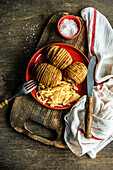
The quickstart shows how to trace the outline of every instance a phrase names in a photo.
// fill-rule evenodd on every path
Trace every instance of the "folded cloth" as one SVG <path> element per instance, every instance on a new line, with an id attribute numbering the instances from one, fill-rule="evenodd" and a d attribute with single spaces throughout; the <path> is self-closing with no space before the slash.
<path id="1" fill-rule="evenodd" d="M 85 95 L 81 98 L 79 100 L 71 109 L 69 113 L 66 114 L 64 118 L 65 122 L 65 128 L 64 137 L 65 141 L 72 152 L 78 156 L 81 156 L 87 153 L 91 158 L 95 158 L 97 153 L 109 143 L 113 140 L 113 30 L 105 16 L 103 16 L 100 12 L 93 8 L 89 7 L 90 8 L 86 8 L 81 11 L 81 15 L 84 20 L 86 23 L 88 42 L 88 52 L 89 50 L 88 56 L 89 60 L 93 55 L 96 55 L 98 62 L 96 66 L 95 73 L 95 79 L 97 83 L 97 86 L 94 86 L 93 91 L 93 116 L 92 131 L 92 135 L 93 135 L 91 139 L 86 139 L 84 136 L 85 126 L 86 102 L 87 96 Z"/>

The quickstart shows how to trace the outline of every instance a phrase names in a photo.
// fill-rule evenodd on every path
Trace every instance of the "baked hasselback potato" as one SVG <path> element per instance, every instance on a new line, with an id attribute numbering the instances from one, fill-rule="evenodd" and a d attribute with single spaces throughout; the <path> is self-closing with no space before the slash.
<path id="1" fill-rule="evenodd" d="M 51 46 L 49 46 L 46 51 L 47 57 L 47 58 L 49 62 L 50 63 L 58 68 L 62 70 L 63 69 L 64 69 L 72 63 L 72 58 L 70 54 L 68 53 L 66 49 L 62 48 L 58 47 L 60 46 L 53 45 Z"/>
<path id="2" fill-rule="evenodd" d="M 66 68 L 64 72 L 64 77 L 63 77 L 65 81 L 67 81 L 70 82 L 68 81 L 75 83 L 75 85 L 82 83 L 86 77 L 87 73 L 87 68 L 83 63 L 79 62 L 75 62 L 73 63 Z"/>
<path id="3" fill-rule="evenodd" d="M 33 73 L 35 78 L 37 82 L 45 86 L 46 87 L 53 87 L 58 85 L 62 79 L 62 72 L 57 68 L 50 64 L 46 63 L 43 63 L 39 64 L 35 64 L 35 65 L 33 69 Z"/>

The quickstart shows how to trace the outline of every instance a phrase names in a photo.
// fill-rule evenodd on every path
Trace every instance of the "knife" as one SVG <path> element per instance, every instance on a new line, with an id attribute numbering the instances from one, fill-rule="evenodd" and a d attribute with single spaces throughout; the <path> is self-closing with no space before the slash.
<path id="1" fill-rule="evenodd" d="M 87 80 L 87 105 L 85 119 L 85 132 L 84 136 L 88 139 L 90 139 L 92 136 L 91 131 L 93 119 L 93 92 L 94 80 L 94 76 L 96 61 L 96 56 L 93 56 L 90 60 L 88 67 Z"/>

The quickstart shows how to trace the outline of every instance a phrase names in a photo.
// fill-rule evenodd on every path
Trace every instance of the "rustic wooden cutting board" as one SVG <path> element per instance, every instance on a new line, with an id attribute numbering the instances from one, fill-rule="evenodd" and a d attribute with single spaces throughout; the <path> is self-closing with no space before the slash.
<path id="1" fill-rule="evenodd" d="M 29 95 L 16 98 L 12 107 L 10 117 L 10 122 L 12 127 L 17 131 L 35 140 L 43 143 L 48 145 L 52 145 L 60 148 L 64 148 L 67 146 L 66 145 L 63 138 L 64 132 L 64 115 L 70 110 L 56 110 L 48 108 L 40 104 L 29 94 Z M 57 24 L 59 20 L 62 16 L 69 14 L 65 12 L 61 12 L 56 14 L 49 20 L 49 21 L 47 25 L 44 30 L 40 40 L 37 46 L 36 51 L 42 47 L 48 44 L 55 43 L 64 43 L 72 45 L 79 49 L 87 56 L 87 48 L 88 50 L 87 43 L 87 37 L 85 23 L 82 18 L 78 17 L 80 20 L 82 25 L 80 34 L 75 38 L 71 40 L 68 40 L 61 37 L 58 32 L 57 28 Z M 41 128 L 45 127 L 53 132 L 54 139 L 50 139 L 42 135 L 46 134 L 46 132 L 44 133 Z M 41 135 L 37 134 L 35 126 L 36 124 L 40 124 L 40 125 L 37 131 L 42 133 Z M 27 122 L 30 122 L 30 120 L 32 121 L 31 126 L 27 126 Z M 31 129 L 31 128 L 28 127 L 32 127 L 32 132 Z"/>

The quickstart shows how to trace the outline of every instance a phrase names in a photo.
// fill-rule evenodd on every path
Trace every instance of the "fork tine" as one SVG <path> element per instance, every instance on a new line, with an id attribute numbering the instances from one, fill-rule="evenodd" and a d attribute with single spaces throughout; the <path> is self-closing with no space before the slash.
<path id="1" fill-rule="evenodd" d="M 28 90 L 37 84 L 35 83 L 32 83 L 32 84 L 24 86 L 26 87 L 24 88 Z"/>
<path id="2" fill-rule="evenodd" d="M 36 83 L 34 81 L 30 83 L 24 85 L 25 89 L 27 87 L 33 86 L 31 85 L 36 85 Z"/>
<path id="3" fill-rule="evenodd" d="M 37 85 L 36 85 L 31 88 L 32 89 L 27 90 L 27 93 L 29 93 L 37 87 Z"/>
<path id="4" fill-rule="evenodd" d="M 28 94 L 29 93 L 37 87 L 37 86 L 34 80 L 31 80 L 25 83 L 24 84 L 25 94 Z"/>
<path id="5" fill-rule="evenodd" d="M 34 80 L 31 80 L 27 81 L 25 84 L 24 82 L 24 86 L 29 84 L 33 82 L 34 82 Z"/>

